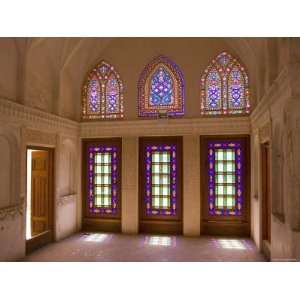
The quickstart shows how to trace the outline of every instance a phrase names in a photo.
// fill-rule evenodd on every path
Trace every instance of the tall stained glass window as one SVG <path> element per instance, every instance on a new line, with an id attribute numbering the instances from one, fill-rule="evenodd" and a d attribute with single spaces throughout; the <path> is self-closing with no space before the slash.
<path id="1" fill-rule="evenodd" d="M 114 215 L 120 213 L 120 204 L 118 199 L 120 198 L 120 170 L 119 172 L 120 159 L 119 148 L 115 145 L 109 145 L 93 144 L 88 146 L 87 150 L 88 152 L 88 162 L 87 166 L 88 170 L 88 185 L 87 183 L 88 191 L 88 213 L 94 215 Z"/>
<path id="2" fill-rule="evenodd" d="M 225 52 L 223 52 L 217 56 L 206 69 L 201 79 L 201 113 L 204 115 L 239 114 L 246 114 L 250 113 L 249 88 L 249 82 L 248 77 L 244 68 L 238 61 L 229 54 Z"/>
<path id="3" fill-rule="evenodd" d="M 243 157 L 243 148 L 241 142 L 208 142 L 208 154 L 209 168 L 208 172 L 209 184 L 209 195 L 208 199 L 209 203 L 209 214 L 217 216 L 241 216 L 244 204 L 243 181 L 243 170 L 244 166 Z"/>
<path id="4" fill-rule="evenodd" d="M 123 84 L 118 73 L 113 66 L 103 60 L 94 68 L 89 73 L 83 87 L 83 96 L 82 119 L 110 119 L 123 118 L 124 111 L 123 102 Z"/>
<path id="5" fill-rule="evenodd" d="M 140 77 L 138 84 L 138 106 L 139 116 L 146 117 L 154 117 L 163 114 L 170 116 L 177 116 L 184 115 L 184 81 L 182 72 L 177 65 L 165 56 L 159 56 L 149 63 L 144 69 Z"/>
<path id="6" fill-rule="evenodd" d="M 151 146 L 147 146 L 146 151 L 146 196 L 145 198 L 147 215 L 175 215 L 176 213 L 176 145 L 160 145 L 158 146 L 155 145 Z"/>

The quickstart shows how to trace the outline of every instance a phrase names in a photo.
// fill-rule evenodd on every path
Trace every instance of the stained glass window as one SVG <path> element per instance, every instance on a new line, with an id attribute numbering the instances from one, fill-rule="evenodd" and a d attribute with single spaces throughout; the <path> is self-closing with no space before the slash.
<path id="1" fill-rule="evenodd" d="M 95 214 L 116 214 L 118 209 L 117 201 L 118 187 L 118 167 L 117 146 L 102 146 L 89 146 L 88 153 L 89 160 L 88 161 L 88 194 L 89 212 Z"/>
<path id="2" fill-rule="evenodd" d="M 83 87 L 83 100 L 82 119 L 102 119 L 123 118 L 123 114 L 124 110 L 123 105 L 123 84 L 118 73 L 115 68 L 106 62 L 102 61 L 89 73 L 86 81 Z"/>
<path id="3" fill-rule="evenodd" d="M 153 117 L 157 116 L 161 113 L 167 114 L 169 116 L 177 116 L 184 115 L 184 82 L 182 73 L 177 65 L 165 56 L 159 56 L 149 63 L 144 69 L 140 77 L 138 84 L 138 104 L 139 116 L 146 117 Z"/>
<path id="4" fill-rule="evenodd" d="M 249 86 L 248 77 L 244 68 L 238 61 L 229 54 L 225 52 L 223 52 L 217 56 L 206 69 L 201 79 L 201 113 L 204 115 L 237 114 L 246 114 L 250 113 L 249 90 Z"/>
<path id="5" fill-rule="evenodd" d="M 176 190 L 176 145 L 154 146 L 146 146 L 146 195 L 145 199 L 146 205 L 146 211 L 147 215 L 176 215 L 176 201 L 177 197 Z"/>
<path id="6" fill-rule="evenodd" d="M 243 172 L 243 149 L 240 142 L 209 142 L 208 146 L 209 174 L 209 215 L 235 216 L 239 216 L 242 214 L 243 204 L 243 192 L 242 188 Z"/>

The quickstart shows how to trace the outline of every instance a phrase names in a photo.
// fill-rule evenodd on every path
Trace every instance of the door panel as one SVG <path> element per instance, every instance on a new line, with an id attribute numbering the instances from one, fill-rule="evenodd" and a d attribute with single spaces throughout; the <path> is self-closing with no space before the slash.
<path id="1" fill-rule="evenodd" d="M 27 148 L 33 150 L 31 154 L 31 214 L 30 218 L 31 226 L 31 238 L 26 241 L 26 253 L 29 253 L 53 241 L 53 193 L 54 171 L 53 165 L 54 157 L 54 153 L 53 149 L 32 147 Z"/>
<path id="2" fill-rule="evenodd" d="M 32 236 L 39 234 L 48 230 L 49 228 L 49 214 L 48 210 L 49 204 L 49 159 L 47 151 L 32 152 L 32 193 L 31 197 L 32 203 L 31 219 L 32 225 Z"/>

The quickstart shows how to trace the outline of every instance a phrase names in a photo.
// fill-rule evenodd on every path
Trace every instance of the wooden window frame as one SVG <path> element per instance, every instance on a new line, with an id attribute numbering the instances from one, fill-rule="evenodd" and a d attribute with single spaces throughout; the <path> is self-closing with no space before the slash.
<path id="1" fill-rule="evenodd" d="M 201 198 L 201 233 L 206 234 L 229 235 L 246 236 L 250 236 L 250 189 L 251 168 L 250 153 L 250 139 L 249 135 L 239 135 L 213 136 L 200 136 L 200 154 L 200 169 L 201 177 L 200 175 Z M 241 216 L 234 216 L 210 215 L 208 207 L 208 184 L 209 180 L 208 173 L 208 143 L 213 141 L 214 142 L 224 142 L 237 141 L 242 142 L 243 146 L 244 154 L 243 183 L 243 212 Z"/>
<path id="2" fill-rule="evenodd" d="M 141 232 L 170 233 L 182 234 L 182 218 L 183 194 L 182 162 L 183 158 L 182 145 L 182 137 L 176 136 L 160 137 L 140 137 L 139 140 L 139 221 L 140 225 L 139 227 Z M 177 159 L 176 166 L 177 166 L 176 175 L 177 179 L 176 184 L 176 193 L 177 197 L 176 204 L 176 215 L 150 215 L 146 214 L 146 206 L 144 196 L 145 198 L 146 188 L 145 186 L 146 182 L 146 147 L 154 145 L 165 145 L 168 143 L 176 145 L 176 155 Z"/>
<path id="3" fill-rule="evenodd" d="M 83 139 L 82 142 L 82 207 L 82 224 L 83 230 L 92 231 L 105 231 L 120 232 L 121 228 L 122 202 L 121 204 L 122 184 L 122 138 L 100 138 L 98 139 Z M 89 146 L 105 146 L 107 147 L 116 146 L 117 150 L 117 172 L 116 170 L 117 178 L 117 213 L 93 213 L 89 210 L 88 201 L 88 191 L 89 193 L 88 185 L 89 173 L 88 154 L 89 154 L 88 150 Z"/>

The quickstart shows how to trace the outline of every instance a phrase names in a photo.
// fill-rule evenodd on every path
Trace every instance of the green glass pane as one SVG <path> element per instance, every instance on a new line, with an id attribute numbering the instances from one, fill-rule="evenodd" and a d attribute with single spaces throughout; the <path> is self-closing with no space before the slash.
<path id="1" fill-rule="evenodd" d="M 163 208 L 169 208 L 169 199 L 167 198 L 162 198 L 162 204 Z"/>
<path id="2" fill-rule="evenodd" d="M 166 196 L 170 195 L 170 188 L 168 185 L 167 187 L 163 187 L 162 190 L 162 195 Z"/>
<path id="3" fill-rule="evenodd" d="M 166 163 L 170 161 L 170 153 L 168 152 L 164 152 L 162 155 L 162 162 Z"/>
<path id="4" fill-rule="evenodd" d="M 232 197 L 228 197 L 227 200 L 227 208 L 232 208 L 233 206 L 233 198 Z"/>
<path id="5" fill-rule="evenodd" d="M 170 178 L 168 175 L 161 175 L 161 184 L 165 184 L 163 185 L 168 184 L 169 184 Z"/>
<path id="6" fill-rule="evenodd" d="M 152 169 L 152 173 L 159 173 L 160 171 L 160 166 L 157 164 L 154 165 L 153 163 Z"/>
<path id="7" fill-rule="evenodd" d="M 222 186 L 216 186 L 216 194 L 219 195 L 223 195 L 224 191 L 224 187 Z"/>
<path id="8" fill-rule="evenodd" d="M 152 155 L 152 162 L 158 162 L 156 163 L 160 162 L 160 153 L 158 152 L 153 152 Z"/>
<path id="9" fill-rule="evenodd" d="M 160 191 L 159 187 L 152 187 L 152 194 L 153 196 L 158 195 L 160 195 Z"/>
<path id="10" fill-rule="evenodd" d="M 102 169 L 103 173 L 107 173 L 105 174 L 110 173 L 111 173 L 111 167 L 109 166 L 103 166 L 103 171 Z"/>
<path id="11" fill-rule="evenodd" d="M 228 172 L 233 172 L 234 170 L 234 163 L 229 163 L 231 162 L 227 163 L 226 170 Z"/>
<path id="12" fill-rule="evenodd" d="M 95 162 L 98 164 L 102 163 L 101 162 L 101 155 L 100 154 L 96 154 L 95 157 Z"/>
<path id="13" fill-rule="evenodd" d="M 220 196 L 219 195 L 216 199 L 217 201 L 217 205 L 215 205 L 219 208 L 223 207 L 224 205 L 224 198 Z"/>
<path id="14" fill-rule="evenodd" d="M 103 191 L 103 194 L 106 195 L 111 195 L 111 191 L 110 187 L 102 187 Z"/>
<path id="15" fill-rule="evenodd" d="M 162 173 L 168 173 L 169 175 L 170 171 L 170 168 L 168 164 L 163 164 L 161 170 Z"/>
<path id="16" fill-rule="evenodd" d="M 160 179 L 159 181 L 160 177 L 159 175 L 153 175 L 152 178 L 152 184 L 159 184 L 160 183 Z"/>
<path id="17" fill-rule="evenodd" d="M 159 197 L 152 197 L 152 206 L 155 207 L 159 208 L 159 205 L 160 201 L 159 203 Z"/>
<path id="18" fill-rule="evenodd" d="M 217 175 L 216 178 L 216 183 L 224 183 L 224 176 L 222 175 Z"/>
<path id="19" fill-rule="evenodd" d="M 102 161 L 106 164 L 111 163 L 111 154 L 109 153 L 105 153 L 103 158 L 104 160 Z"/>
<path id="20" fill-rule="evenodd" d="M 111 182 L 111 176 L 109 175 L 104 175 L 103 178 L 103 184 L 110 184 Z"/>
<path id="21" fill-rule="evenodd" d="M 234 160 L 235 159 L 235 155 L 234 150 L 227 150 L 226 157 L 227 160 Z"/>
<path id="22" fill-rule="evenodd" d="M 222 162 L 218 162 L 217 165 L 217 171 L 219 172 L 223 172 L 224 168 L 224 164 Z"/>

